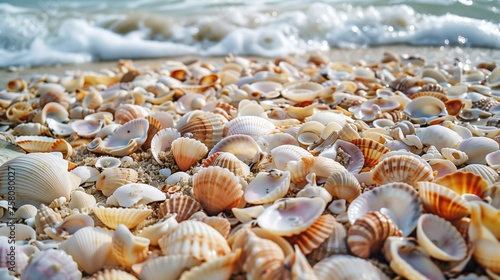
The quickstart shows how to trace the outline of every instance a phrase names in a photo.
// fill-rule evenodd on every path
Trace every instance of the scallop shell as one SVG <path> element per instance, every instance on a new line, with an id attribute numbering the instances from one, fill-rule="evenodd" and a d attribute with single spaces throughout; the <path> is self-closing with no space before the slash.
<path id="1" fill-rule="evenodd" d="M 94 220 L 89 216 L 85 214 L 81 214 L 73 214 L 67 217 L 61 222 L 57 223 L 54 227 L 45 229 L 45 233 L 55 240 L 60 240 L 62 241 L 68 239 L 74 233 L 82 228 L 87 227 L 94 227 Z"/>
<path id="2" fill-rule="evenodd" d="M 398 237 L 389 237 L 385 243 L 383 251 L 384 255 L 389 262 L 391 269 L 399 275 L 408 279 L 445 279 L 444 275 L 436 264 L 434 264 L 426 252 L 422 248 L 418 246 L 416 240 Z"/>
<path id="3" fill-rule="evenodd" d="M 313 266 L 313 270 L 318 279 L 330 279 L 334 275 L 340 279 L 367 279 L 388 280 L 389 278 L 378 268 L 368 261 L 360 258 L 346 255 L 336 255 L 329 257 L 322 260 Z"/>
<path id="4" fill-rule="evenodd" d="M 307 157 L 302 157 L 300 161 L 290 161 L 285 164 L 285 169 L 291 173 L 291 182 L 296 183 L 302 182 L 306 180 L 306 176 L 310 173 L 315 173 L 318 178 L 326 178 L 334 173 L 338 170 L 346 170 L 341 164 L 332 159 L 324 157 L 315 157 L 305 156 Z"/>
<path id="5" fill-rule="evenodd" d="M 289 236 L 303 232 L 317 220 L 325 209 L 326 205 L 325 201 L 320 198 L 285 198 L 277 201 L 263 212 L 257 219 L 259 226 L 266 230 L 281 236 Z"/>
<path id="6" fill-rule="evenodd" d="M 337 160 L 340 158 L 340 161 L 345 168 L 351 173 L 356 174 L 361 170 L 364 164 L 364 157 L 362 151 L 355 145 L 349 142 L 344 141 L 339 138 L 331 148 L 324 149 L 319 155 L 320 156 L 328 157 Z M 338 153 L 339 148 L 342 153 Z"/>
<path id="7" fill-rule="evenodd" d="M 105 196 L 109 196 L 113 194 L 113 192 L 121 186 L 137 182 L 138 178 L 138 172 L 133 169 L 129 168 L 115 168 L 111 169 L 106 169 L 101 173 L 97 179 L 95 189 L 101 191 Z"/>
<path id="8" fill-rule="evenodd" d="M 140 223 L 144 221 L 153 211 L 150 209 L 121 208 L 105 208 L 101 206 L 99 207 L 95 207 L 93 210 L 94 213 L 101 222 L 110 228 L 115 229 L 121 224 L 123 224 L 129 228 L 134 228 Z"/>
<path id="9" fill-rule="evenodd" d="M 114 206 L 129 207 L 142 204 L 145 205 L 157 201 L 163 201 L 166 199 L 166 195 L 162 191 L 155 187 L 147 184 L 132 183 L 130 184 L 122 185 L 115 190 L 111 196 L 107 198 L 106 204 Z"/>
<path id="10" fill-rule="evenodd" d="M 393 182 L 401 182 L 411 184 L 415 184 L 415 182 L 426 181 L 432 181 L 434 178 L 433 171 L 428 164 L 424 164 L 421 160 L 413 156 L 407 155 L 397 155 L 385 158 L 378 163 L 373 169 L 373 180 L 378 184 L 385 184 Z"/>
<path id="11" fill-rule="evenodd" d="M 249 184 L 245 190 L 244 194 L 244 198 L 246 202 L 253 204 L 263 204 L 273 202 L 279 199 L 284 197 L 288 191 L 290 184 L 290 179 L 291 177 L 290 172 L 286 171 L 285 172 L 278 170 L 271 170 L 268 172 L 259 172 L 255 177 Z"/>
<path id="12" fill-rule="evenodd" d="M 61 152 L 64 158 L 66 159 L 70 157 L 73 151 L 72 147 L 67 141 L 63 139 L 59 139 L 43 136 L 20 136 L 16 138 L 16 144 L 20 147 L 26 151 L 30 153 L 38 153 Z"/>
<path id="13" fill-rule="evenodd" d="M 362 151 L 364 158 L 364 166 L 369 167 L 374 167 L 378 162 L 381 156 L 386 153 L 391 151 L 383 145 L 373 140 L 364 138 L 358 138 L 360 139 L 355 139 L 350 142 L 356 145 Z"/>
<path id="14" fill-rule="evenodd" d="M 42 203 L 49 204 L 53 200 L 62 196 L 69 200 L 70 192 L 80 184 L 80 178 L 72 173 L 68 172 L 68 162 L 59 157 L 51 154 L 39 153 L 30 153 L 32 154 L 21 155 L 6 162 L 0 167 L 0 177 L 3 182 L 8 182 L 8 177 L 14 170 L 16 181 L 16 198 L 14 203 L 17 208 L 25 204 L 31 204 L 37 207 Z M 8 192 L 8 184 L 2 184 L 0 192 L 6 196 Z M 32 186 L 38 186 L 34 189 Z"/>
<path id="15" fill-rule="evenodd" d="M 302 158 L 308 156 L 312 157 L 312 154 L 306 150 L 298 146 L 292 145 L 281 145 L 271 150 L 271 154 L 273 161 L 274 166 L 278 169 L 283 170 L 285 169 L 285 165 L 290 161 L 298 161 Z"/>
<path id="16" fill-rule="evenodd" d="M 131 121 L 135 119 L 140 119 L 146 117 L 149 113 L 146 108 L 143 107 L 138 105 L 128 104 L 122 104 L 116 108 L 114 115 L 115 122 L 119 124 L 124 124 Z"/>
<path id="17" fill-rule="evenodd" d="M 172 141 L 171 148 L 172 154 L 177 165 L 181 171 L 185 171 L 189 169 L 193 165 L 200 160 L 206 156 L 208 152 L 208 148 L 201 142 L 197 140 L 183 137 L 175 139 L 176 140 Z"/>
<path id="18" fill-rule="evenodd" d="M 71 256 L 60 250 L 49 249 L 49 250 L 42 251 L 35 253 L 33 257 L 23 271 L 21 275 L 22 280 L 32 279 L 36 278 L 42 280 L 57 279 L 78 280 L 82 278 L 82 273 L 78 270 L 78 266 Z"/>
<path id="19" fill-rule="evenodd" d="M 239 182 L 239 178 L 227 169 L 216 166 L 211 166 L 198 171 L 193 177 L 193 197 L 198 201 L 199 201 L 203 209 L 210 215 L 214 215 L 237 206 L 243 196 L 242 186 Z"/>
<path id="20" fill-rule="evenodd" d="M 444 261 L 458 261 L 464 259 L 467 254 L 467 247 L 465 241 L 455 227 L 453 227 L 451 223 L 435 215 L 429 214 L 423 214 L 419 219 L 417 227 L 417 238 L 419 245 L 423 247 L 431 257 Z"/>
<path id="21" fill-rule="evenodd" d="M 485 165 L 479 164 L 470 164 L 458 170 L 461 171 L 468 172 L 472 172 L 480 176 L 487 181 L 490 185 L 494 184 L 500 180 L 500 175 L 494 170 L 490 167 Z"/>
<path id="22" fill-rule="evenodd" d="M 89 151 L 100 153 L 106 153 L 115 156 L 125 156 L 131 154 L 141 147 L 141 145 L 147 140 L 147 132 L 149 125 L 148 121 L 145 119 L 134 119 L 118 128 L 115 132 L 103 140 L 99 138 L 95 138 L 88 146 Z"/>
<path id="23" fill-rule="evenodd" d="M 339 130 L 338 135 L 339 139 L 343 139 L 342 140 L 351 142 L 352 140 L 361 138 L 361 137 L 358 132 L 356 125 L 348 123 L 343 126 L 341 130 Z"/>
<path id="24" fill-rule="evenodd" d="M 218 152 L 213 154 L 210 158 L 208 158 L 202 162 L 203 167 L 212 166 L 217 166 L 228 169 L 236 175 L 244 177 L 250 175 L 250 167 L 240 160 L 234 155 L 232 153 L 224 152 Z"/>
<path id="25" fill-rule="evenodd" d="M 469 158 L 466 163 L 469 164 L 487 164 L 485 159 L 488 154 L 499 150 L 499 143 L 490 138 L 484 137 L 473 137 L 471 138 L 465 139 L 458 144 L 458 149 L 463 152 L 466 153 Z"/>
<path id="26" fill-rule="evenodd" d="M 34 206 L 29 204 L 25 204 L 18 208 L 14 214 L 14 218 L 19 219 L 28 219 L 33 218 L 36 216 L 38 209 Z"/>
<path id="27" fill-rule="evenodd" d="M 112 253 L 112 234 L 110 231 L 96 227 L 86 227 L 79 230 L 68 239 L 59 245 L 59 249 L 64 251 L 73 258 L 73 260 L 77 263 L 79 268 L 85 272 L 91 274 L 96 272 L 106 265 L 111 265 L 117 262 Z"/>
<path id="28" fill-rule="evenodd" d="M 370 211 L 378 211 L 389 216 L 402 232 L 404 236 L 408 236 L 415 228 L 422 210 L 422 205 L 416 191 L 409 185 L 405 183 L 389 183 L 365 192 L 358 197 L 349 205 L 348 212 L 349 221 L 352 225 L 359 218 Z"/>
<path id="29" fill-rule="evenodd" d="M 179 222 L 186 220 L 194 214 L 202 209 L 200 203 L 191 197 L 182 195 L 184 196 L 178 196 L 167 199 L 159 205 L 159 212 L 161 216 L 166 217 L 176 214 L 175 219 Z"/>
<path id="30" fill-rule="evenodd" d="M 171 145 L 174 140 L 181 137 L 181 134 L 174 128 L 164 128 L 155 134 L 151 142 L 151 152 L 156 161 L 160 164 L 165 163 L 160 159 L 159 154 L 160 152 L 165 151 L 171 148 Z"/>
<path id="31" fill-rule="evenodd" d="M 175 230 L 171 231 L 161 238 L 160 238 L 158 242 L 164 255 L 187 255 L 192 256 L 201 261 L 210 261 L 220 256 L 226 255 L 231 251 L 227 242 L 219 232 L 210 226 L 202 222 L 190 220 L 180 222 Z"/>
<path id="32" fill-rule="evenodd" d="M 80 137 L 87 138 L 91 138 L 95 137 L 97 133 L 101 130 L 104 125 L 104 121 L 100 120 L 77 120 L 71 123 L 72 130 L 73 129 Z"/>
<path id="33" fill-rule="evenodd" d="M 112 251 L 115 257 L 118 261 L 123 267 L 128 268 L 135 264 L 143 261 L 147 258 L 149 249 L 150 240 L 146 238 L 133 235 L 125 225 L 119 225 L 113 233 L 112 238 Z"/>
<path id="34" fill-rule="evenodd" d="M 311 252 L 309 256 L 314 260 L 319 261 L 328 257 L 334 254 L 347 254 L 348 250 L 347 244 L 346 239 L 347 241 L 347 231 L 345 227 L 341 223 L 334 220 L 332 223 L 333 230 L 330 236 L 317 248 Z"/>
<path id="35" fill-rule="evenodd" d="M 182 136 L 186 136 L 187 133 L 193 138 L 203 143 L 210 149 L 216 145 L 223 137 L 224 124 L 228 121 L 222 116 L 218 114 L 208 112 L 195 115 L 187 120 L 187 122 L 183 123 L 180 120 L 177 125 L 177 129 L 181 134 Z"/>
<path id="36" fill-rule="evenodd" d="M 334 229 L 334 224 L 335 218 L 329 214 L 320 216 L 308 229 L 298 234 L 287 237 L 284 238 L 293 245 L 297 244 L 303 254 L 308 254 L 321 245 L 326 239 L 330 237 Z"/>
<path id="37" fill-rule="evenodd" d="M 332 196 L 336 198 L 343 199 L 350 203 L 357 197 L 361 194 L 361 187 L 356 177 L 347 171 L 339 170 L 330 175 L 325 182 L 324 187 Z"/>
<path id="38" fill-rule="evenodd" d="M 184 272 L 179 279 L 181 280 L 200 279 L 230 279 L 234 269 L 235 264 L 239 259 L 241 254 L 241 250 L 236 250 L 236 251 L 215 259 L 215 260 L 201 264 L 201 265 L 194 267 L 188 271 Z"/>
<path id="39" fill-rule="evenodd" d="M 81 212 L 92 208 L 96 205 L 96 198 L 92 195 L 85 193 L 84 191 L 80 189 L 75 189 L 77 190 L 72 191 L 70 195 L 70 199 L 68 207 L 71 209 L 77 209 Z"/>
<path id="40" fill-rule="evenodd" d="M 36 240 L 37 233 L 36 232 L 32 227 L 24 224 L 9 222 L 8 226 L 1 227 L 0 230 L 0 236 L 4 236 L 9 237 L 9 240 L 12 240 L 10 244 L 14 241 L 18 241 L 20 243 L 26 241 L 30 241 L 32 242 Z"/>
<path id="41" fill-rule="evenodd" d="M 256 140 L 260 137 L 264 135 L 269 134 L 275 129 L 275 125 L 271 122 L 264 118 L 255 116 L 243 116 L 232 119 L 224 125 L 224 135 L 228 136 L 233 135 L 241 134 L 250 136 Z"/>
<path id="42" fill-rule="evenodd" d="M 188 270 L 201 264 L 202 262 L 193 257 L 185 255 L 170 255 L 168 256 L 162 256 L 155 258 L 150 259 L 146 261 L 142 268 L 140 269 L 139 278 L 145 280 L 176 280 L 180 277 L 183 272 Z M 137 270 L 133 268 L 135 272 Z"/>
<path id="43" fill-rule="evenodd" d="M 261 151 L 259 146 L 255 140 L 251 137 L 247 135 L 231 135 L 226 137 L 225 137 L 213 147 L 210 151 L 208 155 L 209 157 L 218 152 L 227 152 L 231 153 L 246 164 L 257 163 L 260 159 Z"/>
<path id="44" fill-rule="evenodd" d="M 439 184 L 448 188 L 460 195 L 465 194 L 473 194 L 483 199 L 487 199 L 489 196 L 489 183 L 479 175 L 471 172 L 458 171 L 448 174 L 434 181 Z"/>
<path id="45" fill-rule="evenodd" d="M 367 258 L 371 255 L 379 252 L 388 236 L 401 236 L 402 232 L 398 229 L 396 225 L 388 216 L 377 211 L 370 211 L 355 221 L 348 231 L 347 242 L 351 252 L 356 256 L 363 258 Z"/>
<path id="46" fill-rule="evenodd" d="M 448 188 L 438 184 L 430 182 L 420 182 L 418 183 L 419 194 L 424 208 L 427 212 L 435 214 L 449 221 L 460 219 L 470 214 L 470 205 L 458 194 Z"/>
<path id="47" fill-rule="evenodd" d="M 17 136 L 18 135 L 46 135 L 50 133 L 50 131 L 48 127 L 38 123 L 21 123 L 23 124 L 19 124 L 13 129 L 12 134 Z"/>

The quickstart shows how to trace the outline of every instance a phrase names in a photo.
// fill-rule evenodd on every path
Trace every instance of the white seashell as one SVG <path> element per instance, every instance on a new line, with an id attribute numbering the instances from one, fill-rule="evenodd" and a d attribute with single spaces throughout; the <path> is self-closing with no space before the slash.
<path id="1" fill-rule="evenodd" d="M 433 125 L 428 127 L 418 130 L 416 134 L 424 145 L 432 145 L 436 147 L 439 151 L 443 148 L 457 148 L 460 143 L 463 139 L 459 134 L 452 130 L 446 127 L 437 125 Z"/>
<path id="2" fill-rule="evenodd" d="M 168 177 L 165 181 L 166 184 L 174 184 L 183 183 L 181 182 L 187 183 L 191 177 L 188 173 L 179 171 L 180 172 L 176 172 L 169 176 Z"/>
<path id="3" fill-rule="evenodd" d="M 224 135 L 228 136 L 232 135 L 241 134 L 250 136 L 255 139 L 255 140 L 264 135 L 271 133 L 275 129 L 275 125 L 271 122 L 264 118 L 255 116 L 242 116 L 233 119 L 224 125 Z"/>
<path id="4" fill-rule="evenodd" d="M 265 209 L 263 205 L 257 205 L 259 206 L 255 206 L 243 208 L 232 208 L 231 210 L 236 219 L 242 223 L 245 223 L 257 218 Z"/>
<path id="5" fill-rule="evenodd" d="M 41 251 L 34 254 L 34 256 L 21 274 L 21 280 L 36 279 L 45 280 L 54 279 L 80 280 L 83 274 L 78 270 L 78 266 L 71 256 L 60 250 L 55 250 L 51 249 L 49 250 Z"/>
<path id="6" fill-rule="evenodd" d="M 121 224 L 123 224 L 129 228 L 133 228 L 143 221 L 154 211 L 150 209 L 126 208 L 105 208 L 100 206 L 94 208 L 93 212 L 102 223 L 110 228 L 115 229 Z"/>
<path id="7" fill-rule="evenodd" d="M 163 162 L 160 158 L 159 154 L 163 151 L 170 149 L 172 142 L 176 139 L 182 136 L 181 135 L 175 128 L 171 128 L 169 127 L 163 129 L 156 133 L 151 142 L 151 151 L 153 156 L 158 163 L 163 164 Z"/>
<path id="8" fill-rule="evenodd" d="M 85 211 L 83 210 L 88 210 L 92 208 L 96 205 L 96 198 L 92 195 L 86 193 L 82 190 L 81 189 L 77 189 L 73 191 L 72 191 L 70 195 L 70 199 L 68 207 L 71 209 L 77 209 L 81 212 Z"/>
<path id="9" fill-rule="evenodd" d="M 68 172 L 68 162 L 59 157 L 50 154 L 42 153 L 31 153 L 14 158 L 3 164 L 0 168 L 0 177 L 3 182 L 9 182 L 8 178 L 15 171 L 16 198 L 14 202 L 15 207 L 19 207 L 25 204 L 31 204 L 37 207 L 42 203 L 49 204 L 53 200 L 62 196 L 69 199 L 71 191 L 80 184 L 80 178 L 72 173 Z M 0 192 L 6 196 L 9 190 L 7 183 L 1 185 Z M 38 186 L 34 189 L 32 186 Z"/>
<path id="10" fill-rule="evenodd" d="M 102 170 L 118 168 L 121 164 L 121 162 L 119 159 L 112 157 L 99 157 L 96 162 L 95 165 L 96 168 Z"/>
<path id="11" fill-rule="evenodd" d="M 279 199 L 284 197 L 288 191 L 290 184 L 290 172 L 286 171 L 285 172 L 278 170 L 272 170 L 268 172 L 259 172 L 255 177 L 249 184 L 245 190 L 244 194 L 244 198 L 246 202 L 253 204 L 263 204 L 273 202 Z"/>
<path id="12" fill-rule="evenodd" d="M 434 172 L 437 172 L 437 176 L 436 174 L 435 179 L 439 178 L 446 175 L 454 172 L 458 170 L 457 169 L 456 165 L 451 161 L 446 159 L 429 159 L 428 162 Z"/>
<path id="13" fill-rule="evenodd" d="M 230 279 L 234 269 L 233 268 L 235 264 L 239 259 L 241 254 L 241 249 L 236 250 L 236 251 L 220 257 L 212 261 L 203 263 L 203 264 L 194 267 L 188 271 L 184 272 L 179 279 L 182 280 L 193 280 L 202 278 L 205 279 Z"/>
<path id="14" fill-rule="evenodd" d="M 51 228 L 45 228 L 44 232 L 48 235 L 53 239 L 63 241 L 69 238 L 73 234 L 80 229 L 86 227 L 94 227 L 94 220 L 89 216 L 85 214 L 81 214 L 73 214 L 67 217 L 62 221 L 58 223 Z"/>
<path id="15" fill-rule="evenodd" d="M 257 219 L 259 226 L 266 230 L 281 236 L 290 236 L 294 234 L 297 234 L 307 229 L 321 215 L 327 205 L 324 200 L 320 198 L 285 198 L 277 201 L 263 212 Z"/>
<path id="16" fill-rule="evenodd" d="M 441 148 L 441 153 L 444 159 L 450 160 L 452 162 L 457 166 L 461 165 L 467 162 L 469 158 L 466 153 L 457 149 L 451 148 L 443 148 L 442 150 Z"/>
<path id="17" fill-rule="evenodd" d="M 297 103 L 307 101 L 311 101 L 315 99 L 321 92 L 324 89 L 322 85 L 317 83 L 311 82 L 305 82 L 303 83 L 298 83 L 287 86 L 285 86 L 281 93 L 282 96 Z"/>
<path id="18" fill-rule="evenodd" d="M 112 168 L 110 169 L 105 169 L 99 176 L 96 181 L 96 185 L 95 186 L 96 190 L 100 190 L 106 196 L 110 196 L 119 187 L 127 184 L 134 183 L 138 180 L 138 172 L 133 169 L 127 168 Z"/>
<path id="19" fill-rule="evenodd" d="M 79 166 L 69 171 L 79 177 L 81 179 L 81 183 L 85 183 L 87 182 L 91 183 L 96 181 L 100 173 L 96 168 L 89 166 Z"/>
<path id="20" fill-rule="evenodd" d="M 256 141 L 260 148 L 263 152 L 268 153 L 275 148 L 284 145 L 294 145 L 298 146 L 298 142 L 297 141 L 294 137 L 287 133 L 278 133 L 274 134 L 270 134 L 261 136 L 261 137 Z"/>
<path id="21" fill-rule="evenodd" d="M 491 152 L 485 156 L 485 160 L 489 166 L 498 172 L 500 169 L 500 151 L 493 151 L 495 152 Z"/>
<path id="22" fill-rule="evenodd" d="M 468 164 L 487 164 L 485 159 L 488 154 L 499 150 L 499 143 L 490 138 L 484 137 L 473 137 L 471 138 L 465 139 L 458 144 L 458 149 L 466 154 L 469 159 L 465 162 Z"/>
<path id="23" fill-rule="evenodd" d="M 1 227 L 0 230 L 0 236 L 5 236 L 10 238 L 11 239 L 19 242 L 24 241 L 29 241 L 36 240 L 36 235 L 37 237 L 36 231 L 31 227 L 23 224 L 19 224 L 9 223 L 8 226 Z"/>
<path id="24" fill-rule="evenodd" d="M 131 183 L 118 187 L 107 200 L 106 204 L 113 206 L 130 207 L 134 205 L 144 204 L 145 205 L 155 201 L 162 201 L 166 199 L 166 195 L 162 191 L 155 187 L 147 184 Z"/>
<path id="25" fill-rule="evenodd" d="M 306 150 L 298 146 L 292 145 L 281 145 L 271 150 L 271 154 L 273 159 L 273 163 L 276 168 L 280 170 L 284 170 L 286 164 L 290 161 L 299 161 L 303 157 L 308 156 L 312 157 L 312 154 Z"/>
<path id="26" fill-rule="evenodd" d="M 486 81 L 486 86 L 488 86 L 491 88 L 496 88 L 500 86 L 500 67 L 496 66 L 493 70 L 488 77 Z"/>
<path id="27" fill-rule="evenodd" d="M 71 123 L 72 130 L 73 129 L 80 137 L 87 138 L 91 138 L 95 137 L 97 133 L 101 130 L 104 125 L 104 121 L 100 120 L 77 120 Z"/>
<path id="28" fill-rule="evenodd" d="M 343 213 L 346 212 L 347 208 L 346 203 L 347 205 L 347 201 L 344 199 L 337 199 L 331 202 L 327 209 L 333 214 L 337 214 L 338 215 Z"/>
<path id="29" fill-rule="evenodd" d="M 218 152 L 228 152 L 234 154 L 238 159 L 242 161 L 246 164 L 255 163 L 259 162 L 261 155 L 261 151 L 259 146 L 255 140 L 251 136 L 245 135 L 231 135 L 225 137 L 220 141 L 212 148 L 208 154 L 209 157 L 214 154 Z"/>
<path id="30" fill-rule="evenodd" d="M 136 236 L 133 235 L 126 226 L 120 224 L 113 233 L 112 238 L 112 252 L 115 257 L 118 261 L 123 267 L 128 268 L 135 264 L 143 261 L 147 258 L 148 254 L 150 241 L 148 238 Z"/>
<path id="31" fill-rule="evenodd" d="M 201 264 L 201 261 L 191 256 L 187 255 L 169 255 L 150 259 L 143 264 L 135 264 L 132 268 L 139 276 L 140 280 L 178 280 L 183 272 Z"/>
<path id="32" fill-rule="evenodd" d="M 34 218 L 36 215 L 38 210 L 37 209 L 35 206 L 29 204 L 25 204 L 20 207 L 17 210 L 14 214 L 14 218 L 19 219 L 27 219 Z M 4 205 L 1 205 L 1 207 L 4 207 Z"/>
<path id="33" fill-rule="evenodd" d="M 336 255 L 329 257 L 322 260 L 313 266 L 313 270 L 318 279 L 330 279 L 334 275 L 340 279 L 367 279 L 388 280 L 389 278 L 378 268 L 366 260 L 364 259 L 346 255 Z"/>
<path id="34" fill-rule="evenodd" d="M 151 245 L 156 246 L 158 245 L 158 240 L 165 235 L 170 231 L 177 227 L 178 223 L 176 220 L 176 215 L 174 215 L 169 218 L 158 222 L 152 225 L 142 228 L 142 230 L 136 235 L 138 236 L 148 238 L 150 241 Z"/>

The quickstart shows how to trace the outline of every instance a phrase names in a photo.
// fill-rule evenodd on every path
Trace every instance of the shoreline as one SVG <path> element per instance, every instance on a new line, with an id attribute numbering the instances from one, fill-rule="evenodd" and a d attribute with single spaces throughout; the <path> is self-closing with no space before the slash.
<path id="1" fill-rule="evenodd" d="M 476 48 L 444 47 L 399 45 L 385 45 L 371 47 L 351 49 L 341 49 L 333 48 L 328 51 L 324 52 L 331 61 L 351 63 L 363 60 L 369 63 L 378 61 L 386 50 L 398 54 L 404 54 L 420 56 L 426 59 L 426 64 L 430 64 L 445 59 L 458 59 L 463 62 L 474 65 L 480 62 L 496 62 L 500 64 L 500 52 L 494 49 Z M 97 72 L 103 69 L 108 69 L 116 67 L 118 59 L 108 61 L 100 61 L 78 64 L 71 64 L 20 68 L 13 67 L 0 69 L 0 90 L 4 90 L 7 82 L 12 79 L 19 77 L 25 79 L 38 75 L 50 74 L 60 76 L 64 75 L 68 71 L 92 71 Z M 213 57 L 197 56 L 173 56 L 171 57 L 164 57 L 144 59 L 131 59 L 136 67 L 140 67 L 160 65 L 166 61 L 171 60 L 184 62 L 198 59 L 220 65 L 224 62 L 224 56 Z M 266 57 L 241 55 L 241 56 L 260 61 L 272 60 L 276 57 Z M 298 59 L 305 59 L 309 53 L 301 55 L 289 55 Z"/>

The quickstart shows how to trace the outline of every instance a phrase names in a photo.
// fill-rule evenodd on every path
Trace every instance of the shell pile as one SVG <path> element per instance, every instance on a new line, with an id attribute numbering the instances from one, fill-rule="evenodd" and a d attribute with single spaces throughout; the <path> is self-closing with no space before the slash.
<path id="1" fill-rule="evenodd" d="M 378 63 L 357 62 L 351 65 L 332 61 L 318 52 L 305 59 L 283 57 L 265 63 L 229 55 L 221 65 L 197 60 L 185 63 L 170 61 L 156 67 L 135 68 L 131 61 L 120 61 L 116 69 L 56 76 L 46 75 L 27 81 L 15 79 L 0 94 L 0 217 L 0 265 L 1 279 L 272 279 L 387 279 L 397 277 L 412 279 L 500 279 L 500 66 L 486 63 L 471 65 L 457 61 L 426 62 L 424 58 L 387 52 Z"/>

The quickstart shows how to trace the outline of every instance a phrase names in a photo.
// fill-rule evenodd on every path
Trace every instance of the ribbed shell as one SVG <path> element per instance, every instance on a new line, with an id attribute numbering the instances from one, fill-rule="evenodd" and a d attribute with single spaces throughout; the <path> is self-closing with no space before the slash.
<path id="1" fill-rule="evenodd" d="M 211 165 L 214 166 L 219 166 L 223 168 L 227 168 L 236 175 L 244 177 L 250 175 L 250 167 L 239 159 L 233 154 L 228 152 L 217 152 L 211 156 L 211 159 L 207 158 L 207 161 L 203 160 L 203 165 L 206 167 Z"/>
<path id="2" fill-rule="evenodd" d="M 148 260 L 142 268 L 138 274 L 140 279 L 145 280 L 178 280 L 180 276 L 183 272 L 201 264 L 201 261 L 191 256 L 185 255 L 170 255 L 166 256 L 162 256 Z"/>
<path id="3" fill-rule="evenodd" d="M 340 223 L 335 220 L 332 222 L 333 229 L 331 234 L 317 249 L 313 250 L 309 256 L 316 261 L 320 261 L 332 255 L 337 254 L 347 254 L 348 250 L 347 243 L 347 231 L 345 227 Z"/>
<path id="4" fill-rule="evenodd" d="M 468 202 L 464 200 L 461 196 L 450 189 L 438 184 L 430 182 L 419 182 L 418 184 L 419 194 L 424 208 L 427 212 L 435 214 L 449 221 L 458 220 L 470 214 L 470 206 Z"/>
<path id="5" fill-rule="evenodd" d="M 480 164 L 470 164 L 458 170 L 461 171 L 468 172 L 472 172 L 480 176 L 487 181 L 491 186 L 500 180 L 500 175 L 495 170 L 488 166 Z"/>
<path id="6" fill-rule="evenodd" d="M 97 179 L 96 184 L 96 190 L 101 190 L 104 195 L 108 196 L 112 195 L 115 190 L 124 185 L 137 182 L 138 178 L 138 173 L 136 170 L 129 168 L 114 168 L 112 169 L 106 169 L 101 173 Z"/>
<path id="7" fill-rule="evenodd" d="M 341 199 L 345 199 L 349 203 L 361 194 L 361 187 L 356 177 L 350 173 L 346 170 L 338 170 L 328 177 L 324 185 L 324 187 L 333 197 Z"/>
<path id="8" fill-rule="evenodd" d="M 355 144 L 362 151 L 364 158 L 364 167 L 374 167 L 378 163 L 380 158 L 386 153 L 390 151 L 388 148 L 374 140 L 365 138 L 355 139 L 351 140 L 351 143 Z"/>
<path id="9" fill-rule="evenodd" d="M 465 194 L 473 194 L 485 200 L 489 195 L 489 188 L 490 184 L 484 179 L 481 176 L 471 172 L 457 171 L 456 172 L 448 174 L 436 180 L 435 183 L 439 184 L 448 188 L 460 195 Z"/>
<path id="10" fill-rule="evenodd" d="M 395 155 L 384 159 L 377 164 L 373 169 L 373 180 L 378 184 L 385 184 L 393 182 L 402 182 L 410 184 L 414 184 L 421 181 L 432 181 L 434 178 L 432 169 L 414 156 L 406 155 Z"/>
<path id="11" fill-rule="evenodd" d="M 251 136 L 245 135 L 231 135 L 225 137 L 213 147 L 210 151 L 208 155 L 209 157 L 218 152 L 227 152 L 231 153 L 246 164 L 255 163 L 259 161 L 260 155 L 260 148 L 255 140 Z"/>
<path id="12" fill-rule="evenodd" d="M 43 136 L 20 136 L 16 138 L 16 144 L 20 147 L 26 151 L 30 153 L 38 153 L 61 152 L 66 160 L 68 158 L 72 155 L 73 150 L 72 147 L 66 140 Z"/>
<path id="13" fill-rule="evenodd" d="M 300 249 L 304 254 L 308 254 L 321 245 L 333 232 L 335 225 L 334 226 L 335 219 L 332 215 L 328 214 L 319 217 L 308 229 L 303 232 L 299 234 L 284 238 L 293 245 L 298 245 Z"/>
<path id="14" fill-rule="evenodd" d="M 188 170 L 192 166 L 207 155 L 208 149 L 206 145 L 199 141 L 191 138 L 180 137 L 172 141 L 171 147 L 171 151 L 175 161 L 180 170 L 184 171 Z"/>
<path id="15" fill-rule="evenodd" d="M 261 117 L 255 116 L 241 116 L 233 119 L 224 125 L 224 135 L 228 136 L 232 135 L 241 134 L 250 136 L 256 140 L 261 136 L 266 135 L 270 133 L 275 129 L 275 125 L 267 119 Z"/>
<path id="16" fill-rule="evenodd" d="M 241 250 L 235 250 L 237 251 L 228 254 L 224 256 L 219 257 L 212 261 L 203 263 L 203 264 L 194 267 L 188 271 L 184 272 L 179 279 L 182 280 L 196 280 L 200 279 L 227 280 L 231 278 L 235 264 L 239 259 L 241 254 Z"/>
<path id="17" fill-rule="evenodd" d="M 124 267 L 128 268 L 132 265 L 143 261 L 147 258 L 149 249 L 150 240 L 144 237 L 135 236 L 131 233 L 127 227 L 123 225 L 119 225 L 113 233 L 112 238 L 112 251 L 114 255 L 120 264 Z"/>
<path id="18" fill-rule="evenodd" d="M 50 228 L 61 222 L 63 220 L 60 214 L 43 204 L 42 204 L 38 210 L 38 211 L 35 217 L 35 224 L 36 232 L 40 234 L 44 232 L 45 228 Z"/>
<path id="19" fill-rule="evenodd" d="M 81 280 L 82 274 L 78 269 L 77 262 L 73 261 L 72 257 L 61 250 L 56 250 L 50 249 L 43 251 L 37 252 L 23 271 L 21 275 L 22 280 L 36 279 L 39 280 L 61 279 L 72 280 Z"/>
<path id="20" fill-rule="evenodd" d="M 94 214 L 98 217 L 100 221 L 110 228 L 115 229 L 121 224 L 123 224 L 129 228 L 133 228 L 146 219 L 153 211 L 150 209 L 121 208 L 111 208 L 97 207 L 93 209 Z"/>
<path id="21" fill-rule="evenodd" d="M 313 155 L 308 151 L 298 146 L 294 145 L 281 145 L 271 150 L 271 153 L 274 165 L 277 169 L 284 170 L 287 162 L 292 161 L 299 161 L 303 157 L 307 156 L 312 157 Z"/>
<path id="22" fill-rule="evenodd" d="M 176 129 L 185 137 L 187 132 L 195 139 L 203 143 L 210 149 L 218 143 L 223 137 L 223 132 L 224 124 L 227 123 L 227 119 L 220 115 L 208 112 L 192 117 L 188 122 L 182 125 Z"/>
<path id="23" fill-rule="evenodd" d="M 318 279 L 329 279 L 333 276 L 337 279 L 342 279 L 379 280 L 387 280 L 389 279 L 382 271 L 367 260 L 347 255 L 334 255 L 321 261 L 314 265 L 313 270 Z"/>
<path id="24" fill-rule="evenodd" d="M 201 210 L 201 206 L 200 203 L 191 197 L 187 196 L 178 196 L 171 198 L 167 199 L 159 205 L 160 216 L 164 217 L 175 214 L 177 214 L 175 219 L 179 222 L 189 219 L 193 214 Z"/>

